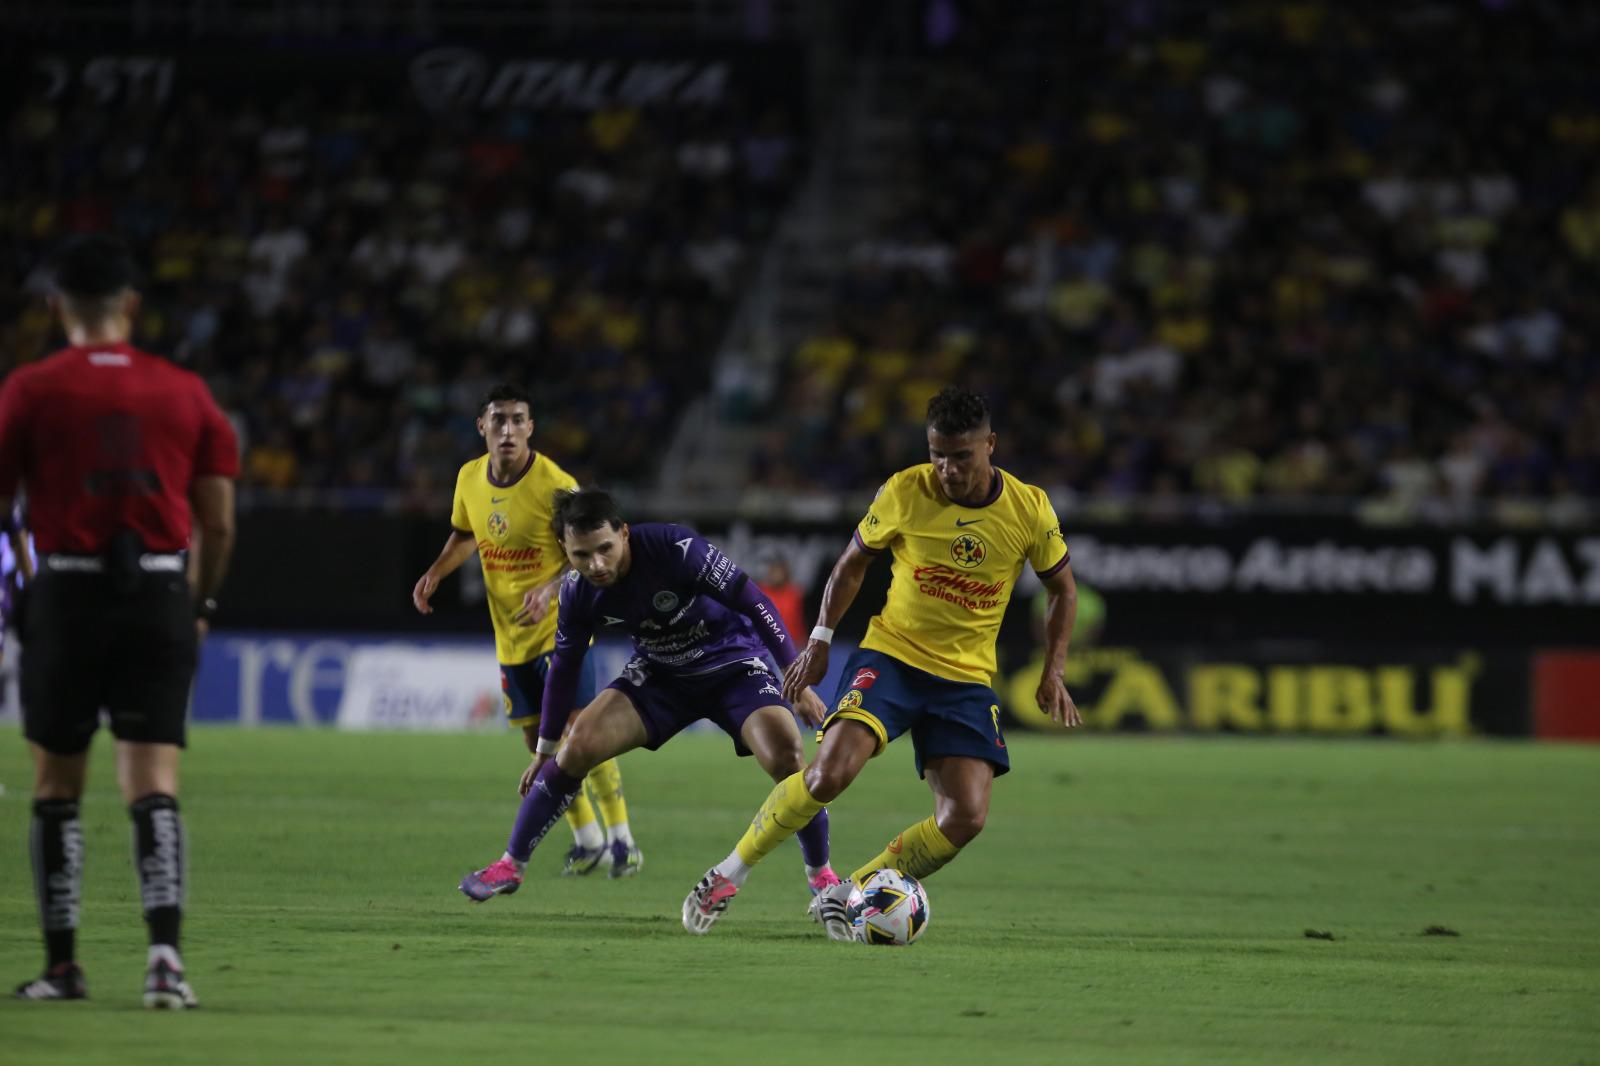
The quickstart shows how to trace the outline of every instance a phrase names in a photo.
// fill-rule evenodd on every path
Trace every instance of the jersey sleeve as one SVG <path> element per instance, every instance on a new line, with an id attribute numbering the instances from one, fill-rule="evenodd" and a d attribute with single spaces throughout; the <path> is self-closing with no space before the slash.
<path id="1" fill-rule="evenodd" d="M 676 526 L 670 531 L 674 544 L 681 549 L 679 558 L 682 576 L 692 581 L 696 588 L 716 598 L 726 596 L 737 587 L 741 587 L 748 579 L 741 569 L 715 545 L 687 527 Z"/>
<path id="2" fill-rule="evenodd" d="M 209 389 L 199 378 L 195 382 L 200 408 L 201 430 L 197 447 L 194 471 L 195 476 L 217 476 L 235 479 L 240 475 L 240 461 L 238 441 L 232 425 L 217 405 Z"/>
<path id="3" fill-rule="evenodd" d="M 544 689 L 539 726 L 540 739 L 554 742 L 560 739 L 574 706 L 581 677 L 580 669 L 593 635 L 593 622 L 589 607 L 581 595 L 581 579 L 573 572 L 564 577 L 558 597 L 557 622 L 554 651 Z"/>
<path id="4" fill-rule="evenodd" d="M 1069 563 L 1070 552 L 1065 541 L 1061 525 L 1047 496 L 1043 491 L 1035 489 L 1031 541 L 1028 556 L 1031 565 L 1041 578 L 1051 577 Z"/>
<path id="5" fill-rule="evenodd" d="M 899 479 L 892 478 L 880 487 L 874 500 L 854 532 L 854 540 L 859 547 L 870 554 L 880 554 L 891 546 L 900 534 L 904 519 L 904 508 L 900 498 Z"/>
<path id="6" fill-rule="evenodd" d="M 682 561 L 685 571 L 691 573 L 696 589 L 723 605 L 744 615 L 754 624 L 758 636 L 781 668 L 787 668 L 797 655 L 797 650 L 774 604 L 735 562 L 716 546 L 685 527 L 677 527 L 674 531 L 675 543 L 684 547 Z"/>
<path id="7" fill-rule="evenodd" d="M 474 535 L 463 489 L 464 473 L 458 473 L 454 494 L 452 508 L 451 525 L 456 531 L 465 535 Z"/>
<path id="8" fill-rule="evenodd" d="M 14 371 L 0 385 L 0 496 L 14 497 L 20 484 L 24 466 L 27 405 L 22 395 L 24 384 L 21 373 Z"/>

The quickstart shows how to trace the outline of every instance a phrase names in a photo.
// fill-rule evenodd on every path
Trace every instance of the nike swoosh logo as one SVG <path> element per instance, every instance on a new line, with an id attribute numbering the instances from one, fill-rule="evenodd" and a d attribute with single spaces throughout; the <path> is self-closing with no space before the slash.
<path id="1" fill-rule="evenodd" d="M 622 618 L 611 616 L 603 616 L 603 625 L 614 625 L 623 624 L 625 620 Z"/>
<path id="2" fill-rule="evenodd" d="M 955 523 L 958 527 L 962 527 L 973 524 L 976 524 L 984 520 L 983 519 L 969 520 L 965 521 L 957 519 Z"/>
<path id="3" fill-rule="evenodd" d="M 495 497 L 491 496 L 491 503 L 498 503 L 503 502 L 508 498 L 502 497 Z"/>

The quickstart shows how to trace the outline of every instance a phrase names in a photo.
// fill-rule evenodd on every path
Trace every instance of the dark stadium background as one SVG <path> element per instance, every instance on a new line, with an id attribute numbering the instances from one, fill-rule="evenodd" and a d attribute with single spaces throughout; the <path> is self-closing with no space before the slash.
<path id="1" fill-rule="evenodd" d="M 60 343 L 42 303 L 44 255 L 69 233 L 111 228 L 131 238 L 149 271 L 138 341 L 205 375 L 245 448 L 239 551 L 196 696 L 197 719 L 335 718 L 352 656 L 399 641 L 489 647 L 480 586 L 467 573 L 422 620 L 406 595 L 443 540 L 455 468 L 478 449 L 471 422 L 476 396 L 504 376 L 533 388 L 540 445 L 586 482 L 617 489 L 634 517 L 685 520 L 720 538 L 758 575 L 783 558 L 814 608 L 827 568 L 881 477 L 921 458 L 921 405 L 948 380 L 983 390 L 996 406 L 997 464 L 1048 489 L 1064 523 L 1078 578 L 1104 601 L 1104 624 L 1074 657 L 1068 681 L 1098 729 L 1600 736 L 1600 311 L 1592 297 L 1600 237 L 1594 10 L 1535 1 L 1386 5 L 998 2 L 292 3 L 8 4 L 0 18 L 4 145 L 0 169 L 0 371 L 42 356 Z M 1003 633 L 1002 694 L 1024 725 L 1032 620 L 1026 583 Z"/>

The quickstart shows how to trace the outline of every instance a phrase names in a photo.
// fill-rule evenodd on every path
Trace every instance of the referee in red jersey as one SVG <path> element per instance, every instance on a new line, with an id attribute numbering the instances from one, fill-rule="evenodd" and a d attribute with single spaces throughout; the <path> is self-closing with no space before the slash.
<path id="1" fill-rule="evenodd" d="M 20 620 L 22 720 L 35 765 L 31 855 L 47 957 L 44 975 L 17 988 L 19 999 L 83 999 L 87 987 L 75 953 L 85 842 L 79 812 L 90 742 L 105 711 L 116 741 L 117 780 L 132 817 L 135 861 L 150 944 L 143 1000 L 147 1008 L 195 1007 L 178 949 L 186 873 L 185 835 L 176 794 L 198 639 L 205 631 L 233 544 L 234 485 L 239 465 L 236 437 L 200 377 L 128 344 L 139 302 L 131 253 L 117 238 L 95 235 L 72 238 L 58 254 L 51 307 L 66 331 L 69 347 L 14 371 L 0 385 L 0 513 L 8 512 L 19 489 L 25 492 L 38 563 Z"/>

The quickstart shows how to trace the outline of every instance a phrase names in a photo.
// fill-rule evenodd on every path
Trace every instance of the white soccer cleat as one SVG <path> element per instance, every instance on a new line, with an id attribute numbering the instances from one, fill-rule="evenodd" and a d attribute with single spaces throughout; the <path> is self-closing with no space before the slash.
<path id="1" fill-rule="evenodd" d="M 850 904 L 855 891 L 855 885 L 850 880 L 843 880 L 819 892 L 812 902 L 809 913 L 813 920 L 821 924 L 830 940 L 841 941 L 855 941 L 859 939 L 858 933 L 849 913 Z"/>
<path id="2" fill-rule="evenodd" d="M 192 1009 L 198 1006 L 197 997 L 184 978 L 183 969 L 174 966 L 167 959 L 157 959 L 148 968 L 144 987 L 143 1004 L 147 1009 L 162 1009 L 177 1010 Z"/>

